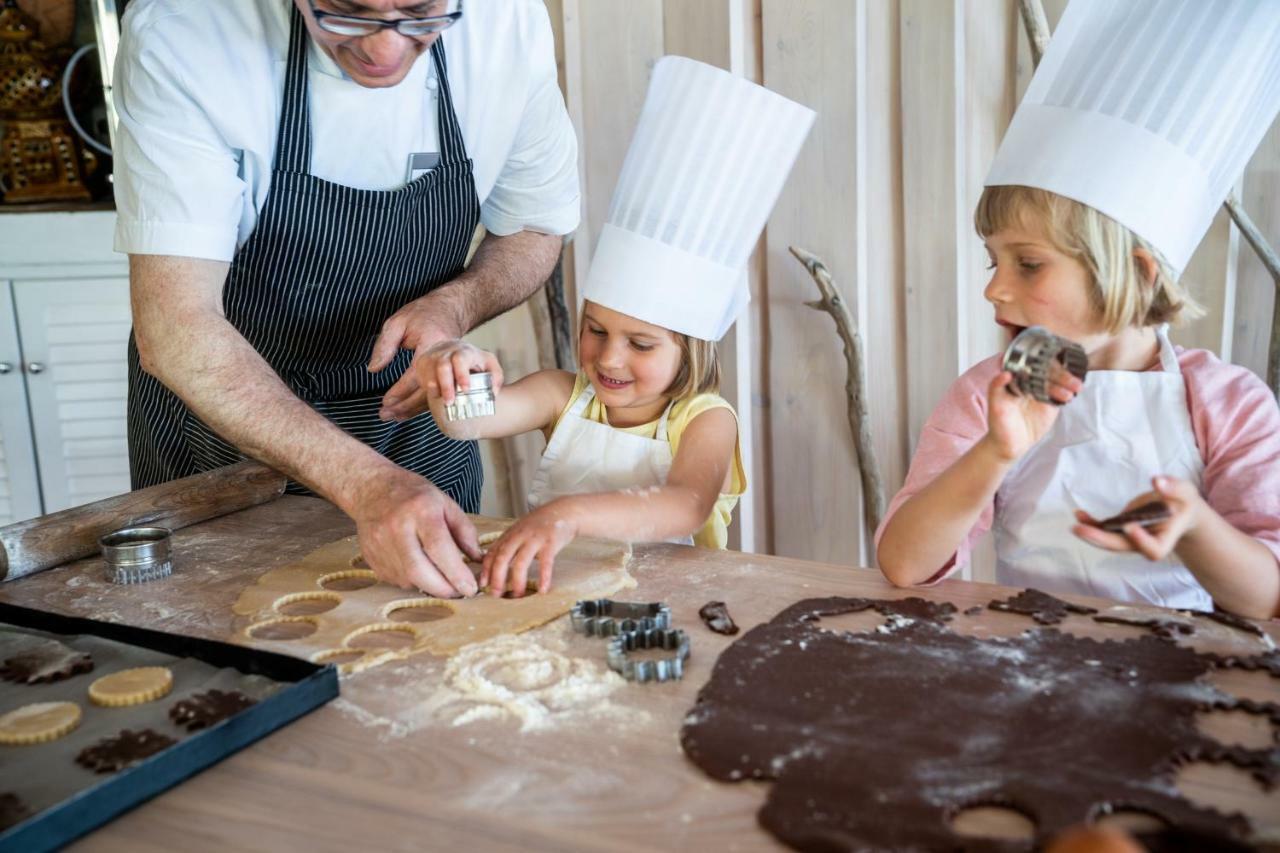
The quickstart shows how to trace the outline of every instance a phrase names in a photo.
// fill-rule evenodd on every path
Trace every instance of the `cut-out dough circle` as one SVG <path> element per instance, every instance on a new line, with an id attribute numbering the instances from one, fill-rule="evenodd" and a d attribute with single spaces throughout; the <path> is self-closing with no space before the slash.
<path id="1" fill-rule="evenodd" d="M 254 624 L 245 629 L 246 635 L 251 638 L 283 641 L 301 639 L 309 636 L 318 630 L 319 622 L 312 616 L 285 616 L 266 620 Z"/>
<path id="2" fill-rule="evenodd" d="M 378 583 L 377 577 L 371 570 L 363 569 L 352 569 L 352 570 L 333 572 L 318 578 L 316 582 L 321 589 L 328 591 L 353 591 L 370 587 Z"/>
<path id="3" fill-rule="evenodd" d="M 321 592 L 313 592 L 295 593 L 283 596 L 273 603 L 272 609 L 284 616 L 300 616 L 315 615 L 326 612 L 335 608 L 341 604 L 343 598 L 336 593 L 325 591 Z"/>
<path id="4" fill-rule="evenodd" d="M 400 599 L 389 603 L 382 608 L 381 613 L 382 618 L 390 621 L 404 623 L 437 621 L 451 616 L 456 612 L 454 608 L 441 600 L 425 598 L 423 599 Z"/>

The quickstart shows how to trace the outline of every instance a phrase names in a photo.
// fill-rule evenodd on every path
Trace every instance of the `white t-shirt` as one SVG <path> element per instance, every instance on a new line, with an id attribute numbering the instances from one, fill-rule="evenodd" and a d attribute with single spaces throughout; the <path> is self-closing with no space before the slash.
<path id="1" fill-rule="evenodd" d="M 116 139 L 115 190 L 118 215 L 115 250 L 123 253 L 160 254 L 228 261 L 251 234 L 269 193 L 282 99 L 293 0 L 135 0 L 129 5 L 115 71 L 114 94 L 120 122 Z M 542 0 L 468 0 L 461 20 L 442 35 L 452 95 L 482 205 L 481 220 L 490 232 L 503 236 L 525 229 L 560 235 L 576 229 L 580 215 L 576 139 L 558 86 L 551 26 Z M 309 79 L 313 176 L 360 189 L 390 190 L 405 185 L 409 154 L 438 151 L 437 80 L 430 51 L 423 52 L 404 81 L 392 88 L 370 89 L 351 81 L 322 49 L 309 40 Z"/>

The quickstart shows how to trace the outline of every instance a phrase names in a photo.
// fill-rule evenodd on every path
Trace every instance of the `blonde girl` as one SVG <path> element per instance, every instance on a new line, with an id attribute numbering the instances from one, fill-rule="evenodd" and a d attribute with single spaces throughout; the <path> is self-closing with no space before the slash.
<path id="1" fill-rule="evenodd" d="M 454 438 L 499 438 L 539 429 L 548 441 L 528 498 L 532 509 L 487 550 L 479 583 L 496 595 L 508 590 L 522 596 L 535 562 L 539 591 L 550 589 L 555 555 L 576 536 L 596 536 L 632 541 L 670 540 L 724 549 L 732 510 L 746 486 L 734 409 L 718 393 L 720 371 L 714 343 L 685 335 L 588 301 L 583 306 L 578 349 L 579 371 L 544 370 L 504 387 L 497 357 L 458 340 L 435 345 L 415 362 L 420 385 L 426 390 L 431 410 L 442 430 Z M 450 422 L 443 415 L 444 406 L 453 400 L 455 386 L 466 388 L 471 372 L 490 371 L 497 389 L 495 415 Z"/>
<path id="2" fill-rule="evenodd" d="M 926 423 L 903 490 L 895 497 L 877 537 L 880 566 L 892 583 L 906 585 L 935 581 L 966 563 L 972 542 L 989 528 L 996 534 L 997 582 L 1201 610 L 1219 606 L 1246 615 L 1269 617 L 1280 610 L 1280 410 L 1259 378 L 1204 351 L 1172 346 L 1166 326 L 1201 313 L 1157 252 L 1129 229 L 1085 205 L 1045 190 L 1019 186 L 988 186 L 976 209 L 975 224 L 990 257 L 992 276 L 983 293 L 994 308 L 994 320 L 1012 335 L 1033 324 L 1080 343 L 1090 355 L 1086 382 L 1070 377 L 1051 391 L 1059 406 L 1012 394 L 999 355 L 981 362 L 958 379 Z M 1151 529 L 1130 523 L 1121 534 L 1102 531 L 1095 520 L 1154 499 L 1168 503 L 1172 517 Z"/>

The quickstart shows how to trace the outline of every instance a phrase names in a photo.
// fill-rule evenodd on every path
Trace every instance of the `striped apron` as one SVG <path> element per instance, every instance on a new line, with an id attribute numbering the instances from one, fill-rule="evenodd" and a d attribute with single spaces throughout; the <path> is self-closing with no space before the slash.
<path id="1" fill-rule="evenodd" d="M 378 419 L 382 395 L 408 368 L 413 353 L 402 349 L 389 367 L 374 375 L 365 369 L 382 322 L 394 312 L 460 274 L 481 211 L 471 167 L 451 98 L 443 43 L 438 39 L 430 50 L 439 83 L 440 162 L 434 169 L 393 192 L 355 189 L 312 177 L 307 64 L 308 37 L 297 8 L 293 9 L 288 64 L 271 187 L 255 229 L 233 259 L 223 293 L 225 315 L 297 396 L 348 433 L 399 465 L 424 476 L 470 512 L 478 511 L 483 474 L 477 444 L 445 438 L 428 412 L 400 424 Z M 128 438 L 133 489 L 141 488 L 236 462 L 245 457 L 188 410 L 179 398 L 141 368 L 133 335 L 129 340 Z M 290 493 L 307 494 L 305 488 L 290 483 Z"/>

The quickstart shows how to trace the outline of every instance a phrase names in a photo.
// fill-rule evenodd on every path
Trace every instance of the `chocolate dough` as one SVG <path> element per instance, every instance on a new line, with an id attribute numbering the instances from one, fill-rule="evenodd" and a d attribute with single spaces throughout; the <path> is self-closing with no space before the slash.
<path id="1" fill-rule="evenodd" d="M 63 680 L 77 674 L 91 671 L 94 666 L 92 658 L 88 653 L 78 651 L 56 640 L 23 636 L 20 650 L 5 658 L 0 668 L 0 678 L 12 682 L 30 684 L 49 683 Z"/>
<path id="2" fill-rule="evenodd" d="M 944 625 L 956 608 L 916 599 L 892 601 L 834 597 L 801 601 L 743 635 L 721 655 L 681 730 L 681 743 L 690 760 L 717 781 L 774 780 L 758 819 L 776 838 L 798 849 L 1028 850 L 1111 807 L 1151 813 L 1165 822 L 1165 829 L 1142 837 L 1147 845 L 1170 850 L 1194 836 L 1194 849 L 1237 848 L 1250 827 L 1241 815 L 1223 815 L 1185 800 L 1171 785 L 1176 768 L 1189 760 L 1225 761 L 1257 771 L 1280 761 L 1280 748 L 1253 750 L 1219 745 L 1197 732 L 1196 713 L 1209 708 L 1250 708 L 1197 680 L 1220 661 L 1155 637 L 1100 641 L 1041 627 L 1009 639 L 960 636 Z M 948 822 L 958 811 L 983 804 L 1013 808 L 1036 823 L 1031 844 L 958 836 Z M 869 609 L 887 616 L 887 624 L 865 634 L 823 629 L 821 618 Z M 1003 604 L 1045 619 L 1055 614 L 1048 596 L 1026 594 Z"/>
<path id="3" fill-rule="evenodd" d="M 1004 601 L 993 601 L 987 606 L 993 610 L 1015 613 L 1029 616 L 1042 625 L 1055 625 L 1061 623 L 1069 613 L 1088 615 L 1097 613 L 1097 609 L 1067 602 L 1036 589 L 1028 589 Z"/>
<path id="4" fill-rule="evenodd" d="M 1195 634 L 1195 627 L 1190 623 L 1176 619 L 1161 616 L 1129 617 L 1117 615 L 1097 615 L 1092 618 L 1096 622 L 1149 628 L 1156 636 L 1173 641 L 1178 635 L 1189 636 Z"/>
<path id="5" fill-rule="evenodd" d="M 1244 618 L 1216 607 L 1212 612 L 1195 612 L 1194 615 L 1212 620 L 1224 625 L 1261 637 L 1266 636 L 1260 627 Z"/>
<path id="6" fill-rule="evenodd" d="M 159 752 L 176 743 L 172 738 L 147 728 L 137 732 L 126 729 L 116 735 L 102 739 L 92 746 L 86 748 L 77 755 L 76 762 L 96 772 L 102 773 L 119 771 Z"/>
<path id="7" fill-rule="evenodd" d="M 701 607 L 698 614 L 711 631 L 725 635 L 735 635 L 739 632 L 739 628 L 733 621 L 727 609 L 727 605 L 721 601 L 711 601 Z"/>
<path id="8" fill-rule="evenodd" d="M 174 724 L 193 732 L 210 726 L 254 704 L 254 700 L 237 691 L 225 692 L 213 689 L 202 693 L 198 693 L 180 701 L 170 708 L 169 717 Z"/>

